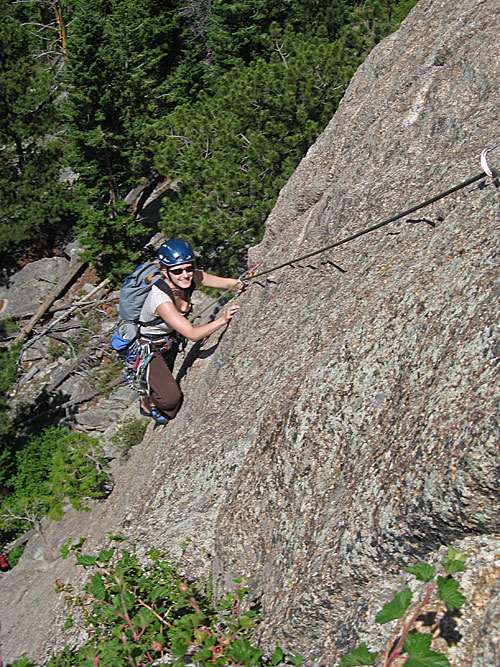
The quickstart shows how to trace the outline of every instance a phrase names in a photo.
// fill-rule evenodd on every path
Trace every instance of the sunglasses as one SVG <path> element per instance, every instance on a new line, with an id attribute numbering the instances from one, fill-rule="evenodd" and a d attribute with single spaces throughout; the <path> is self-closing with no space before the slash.
<path id="1" fill-rule="evenodd" d="M 189 267 L 177 268 L 169 268 L 168 271 L 174 275 L 178 276 L 182 275 L 182 273 L 192 274 L 194 271 L 194 267 L 192 266 L 187 266 Z"/>

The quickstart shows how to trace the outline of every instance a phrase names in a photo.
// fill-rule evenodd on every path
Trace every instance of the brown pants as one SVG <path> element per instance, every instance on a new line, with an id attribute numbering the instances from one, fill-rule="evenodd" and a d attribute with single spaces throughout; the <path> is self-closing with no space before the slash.
<path id="1" fill-rule="evenodd" d="M 147 374 L 149 393 L 147 399 L 149 403 L 149 407 L 154 406 L 163 414 L 171 419 L 175 417 L 182 404 L 183 397 L 179 386 L 172 374 L 172 371 L 178 347 L 174 346 L 171 350 L 157 351 L 153 351 L 153 357 L 149 364 Z"/>

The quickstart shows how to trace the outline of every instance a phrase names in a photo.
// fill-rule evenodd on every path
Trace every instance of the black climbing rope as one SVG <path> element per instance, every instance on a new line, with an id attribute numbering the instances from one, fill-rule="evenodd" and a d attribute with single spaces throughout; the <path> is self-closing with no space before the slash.
<path id="1" fill-rule="evenodd" d="M 481 159 L 482 172 L 445 191 L 369 227 L 337 241 L 333 243 L 322 247 L 300 256 L 288 260 L 272 267 L 259 272 L 252 271 L 250 278 L 254 279 L 280 269 L 294 264 L 329 250 L 339 247 L 409 215 L 458 191 L 489 176 L 496 179 L 500 174 L 497 170 L 489 166 L 487 160 L 487 153 L 500 145 L 500 143 L 495 146 L 482 152 Z M 201 314 L 216 304 L 221 299 L 232 291 L 232 288 L 224 292 L 215 300 L 198 313 L 191 318 L 191 322 L 201 316 Z M 248 272 L 244 272 L 239 278 L 242 283 L 249 281 Z M 240 289 L 236 297 L 244 290 Z"/>
<path id="2" fill-rule="evenodd" d="M 284 267 L 289 266 L 326 251 L 340 246 L 350 242 L 366 234 L 370 233 L 425 207 L 457 191 L 486 177 L 486 173 L 481 173 L 458 185 L 417 205 L 413 206 L 374 225 L 333 243 L 282 263 L 271 268 L 255 274 L 253 279 Z"/>

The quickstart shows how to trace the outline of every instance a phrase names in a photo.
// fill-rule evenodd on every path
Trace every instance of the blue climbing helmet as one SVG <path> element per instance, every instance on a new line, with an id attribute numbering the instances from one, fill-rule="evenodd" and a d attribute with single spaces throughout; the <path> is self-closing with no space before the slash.
<path id="1" fill-rule="evenodd" d="M 166 267 L 170 267 L 189 262 L 193 262 L 195 258 L 193 250 L 190 244 L 185 240 L 173 238 L 162 245 L 159 251 L 158 257 L 161 264 Z"/>

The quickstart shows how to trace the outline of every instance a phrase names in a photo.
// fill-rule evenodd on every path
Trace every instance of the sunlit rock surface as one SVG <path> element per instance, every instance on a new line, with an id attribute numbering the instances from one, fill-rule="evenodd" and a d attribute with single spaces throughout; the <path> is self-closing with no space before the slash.
<path id="1" fill-rule="evenodd" d="M 498 182 L 486 178 L 410 216 L 334 250 L 264 275 L 241 297 L 241 312 L 223 336 L 207 341 L 181 381 L 187 400 L 178 418 L 164 429 L 149 430 L 145 440 L 117 473 L 112 496 L 88 515 L 70 512 L 60 524 L 47 524 L 43 537 L 32 538 L 19 565 L 0 581 L 0 602 L 4 661 L 26 652 L 41 658 L 73 638 L 60 632 L 65 616 L 63 604 L 52 592 L 55 578 L 79 580 L 69 563 L 58 558 L 58 546 L 70 537 L 89 536 L 88 549 L 98 549 L 112 529 L 137 540 L 142 551 L 153 545 L 178 551 L 185 538 L 193 538 L 184 563 L 189 574 L 201 574 L 212 566 L 218 591 L 240 575 L 251 576 L 251 594 L 266 621 L 259 639 L 265 647 L 278 641 L 288 650 L 304 654 L 307 664 L 335 666 L 349 647 L 364 639 L 373 651 L 381 647 L 373 620 L 376 612 L 404 582 L 403 567 L 417 559 L 438 560 L 447 542 L 469 552 L 469 570 L 462 578 L 469 602 L 455 618 L 454 640 L 437 636 L 436 650 L 444 650 L 453 666 L 500 664 L 498 605 L 500 580 L 499 426 L 498 422 L 500 189 Z M 262 258 L 266 269 L 352 234 L 480 174 L 480 151 L 499 142 L 500 6 L 491 0 L 421 0 L 397 33 L 383 40 L 356 74 L 335 117 L 295 171 L 270 216 L 264 241 L 251 252 L 251 263 Z M 500 149 L 490 152 L 490 163 L 500 166 Z"/>

